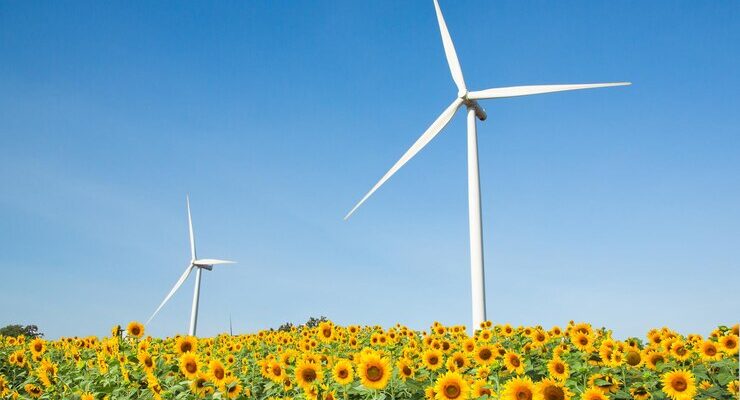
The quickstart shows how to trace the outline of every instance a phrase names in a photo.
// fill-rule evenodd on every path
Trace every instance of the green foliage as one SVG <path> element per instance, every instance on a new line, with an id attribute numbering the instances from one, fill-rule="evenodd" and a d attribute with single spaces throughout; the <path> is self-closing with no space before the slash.
<path id="1" fill-rule="evenodd" d="M 39 332 L 37 325 L 28 325 L 24 326 L 15 324 L 17 325 L 8 325 L 0 329 L 0 336 L 12 337 L 25 336 L 26 338 L 30 338 L 43 337 L 43 333 Z"/>

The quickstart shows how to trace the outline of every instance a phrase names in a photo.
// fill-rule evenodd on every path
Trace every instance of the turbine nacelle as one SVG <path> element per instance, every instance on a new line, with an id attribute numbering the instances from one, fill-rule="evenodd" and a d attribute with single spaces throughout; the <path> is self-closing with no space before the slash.
<path id="1" fill-rule="evenodd" d="M 458 97 L 462 102 L 468 109 L 473 109 L 477 118 L 481 121 L 487 120 L 487 115 L 485 111 L 481 105 L 475 100 L 469 98 L 468 96 L 469 92 L 465 89 L 460 89 L 458 92 Z"/>

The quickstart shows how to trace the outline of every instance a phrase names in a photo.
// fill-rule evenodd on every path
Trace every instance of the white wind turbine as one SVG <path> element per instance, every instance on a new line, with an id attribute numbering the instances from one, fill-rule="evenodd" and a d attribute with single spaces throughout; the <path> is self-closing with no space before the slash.
<path id="1" fill-rule="evenodd" d="M 192 271 L 196 268 L 196 277 L 193 298 L 189 331 L 189 335 L 195 336 L 196 332 L 198 312 L 201 276 L 202 270 L 212 270 L 214 265 L 225 264 L 232 264 L 236 262 L 232 261 L 215 259 L 198 259 L 196 256 L 196 250 L 189 200 L 189 196 L 186 197 L 188 215 L 189 235 L 190 241 L 191 259 L 190 263 L 172 289 L 152 315 L 147 322 L 147 326 L 166 303 L 182 285 L 189 276 Z"/>
<path id="2" fill-rule="evenodd" d="M 476 117 L 482 121 L 486 119 L 486 113 L 476 100 L 503 98 L 584 89 L 629 85 L 629 82 L 585 84 L 541 85 L 505 87 L 469 92 L 465 84 L 456 52 L 437 0 L 433 0 L 445 53 L 452 77 L 458 89 L 457 97 L 391 168 L 352 209 L 344 218 L 346 220 L 384 183 L 433 139 L 449 122 L 461 106 L 467 106 L 468 193 L 472 294 L 472 311 L 473 329 L 479 327 L 481 322 L 486 321 L 483 248 L 477 140 Z"/>

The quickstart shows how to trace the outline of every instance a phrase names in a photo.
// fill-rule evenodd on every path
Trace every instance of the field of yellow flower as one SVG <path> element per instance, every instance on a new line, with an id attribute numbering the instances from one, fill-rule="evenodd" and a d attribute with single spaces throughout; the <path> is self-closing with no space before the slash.
<path id="1" fill-rule="evenodd" d="M 493 326 L 488 322 L 471 337 L 463 327 L 435 324 L 424 333 L 399 325 L 386 330 L 379 327 L 339 326 L 327 321 L 314 328 L 301 327 L 283 331 L 262 331 L 255 334 L 206 338 L 182 336 L 162 339 L 145 336 L 143 325 L 132 321 L 124 332 L 115 327 L 110 337 L 65 338 L 55 341 L 0 336 L 0 398 L 85 399 L 272 399 L 337 400 L 361 399 L 466 400 L 470 399 L 535 400 L 645 400 L 738 399 L 738 326 L 716 328 L 708 337 L 692 334 L 685 337 L 667 328 L 649 330 L 645 341 L 633 337 L 624 341 L 614 339 L 610 331 L 571 321 L 565 328 Z"/>

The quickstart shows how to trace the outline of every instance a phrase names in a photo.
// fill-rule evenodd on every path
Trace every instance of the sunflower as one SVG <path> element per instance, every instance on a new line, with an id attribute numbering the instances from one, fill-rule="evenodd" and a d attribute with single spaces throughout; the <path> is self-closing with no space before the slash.
<path id="1" fill-rule="evenodd" d="M 195 378 L 191 380 L 190 388 L 193 393 L 199 397 L 202 398 L 213 392 L 213 388 L 207 385 L 209 380 L 209 376 L 202 372 L 198 372 Z"/>
<path id="2" fill-rule="evenodd" d="M 514 334 L 514 330 L 510 324 L 504 324 L 500 329 L 500 333 L 505 337 L 509 337 L 513 335 Z"/>
<path id="3" fill-rule="evenodd" d="M 670 350 L 671 355 L 677 360 L 684 361 L 691 357 L 691 353 L 684 342 L 679 340 L 674 342 L 673 343 Z"/>
<path id="4" fill-rule="evenodd" d="M 495 358 L 494 348 L 490 345 L 484 344 L 477 347 L 474 354 L 474 357 L 477 363 L 480 365 L 486 366 L 492 364 Z"/>
<path id="5" fill-rule="evenodd" d="M 647 356 L 645 357 L 645 361 L 648 368 L 652 370 L 656 370 L 659 363 L 665 363 L 666 359 L 665 355 L 661 352 L 655 351 L 651 351 L 653 352 L 648 352 Z"/>
<path id="6" fill-rule="evenodd" d="M 517 377 L 510 380 L 504 385 L 502 395 L 499 399 L 503 400 L 532 400 L 536 397 L 537 393 L 536 387 L 529 377 Z"/>
<path id="7" fill-rule="evenodd" d="M 466 368 L 469 364 L 468 359 L 462 352 L 455 352 L 447 359 L 446 366 L 449 371 L 454 371 Z"/>
<path id="8" fill-rule="evenodd" d="M 30 342 L 29 347 L 33 355 L 39 355 L 43 354 L 46 350 L 46 345 L 44 340 L 40 338 L 35 338 Z"/>
<path id="9" fill-rule="evenodd" d="M 719 342 L 722 348 L 722 351 L 728 354 L 733 355 L 738 353 L 738 336 L 733 334 L 729 334 L 720 338 Z"/>
<path id="10" fill-rule="evenodd" d="M 487 381 L 483 379 L 476 379 L 473 383 L 472 387 L 472 391 L 471 398 L 477 399 L 485 395 L 487 395 L 489 398 L 494 396 L 495 393 L 489 385 Z"/>
<path id="11" fill-rule="evenodd" d="M 676 400 L 686 400 L 693 399 L 696 392 L 695 380 L 693 374 L 687 370 L 675 370 L 670 372 L 663 374 L 661 379 L 663 386 L 662 390 L 669 398 Z"/>
<path id="12" fill-rule="evenodd" d="M 593 387 L 592 387 L 585 390 L 581 397 L 581 400 L 609 400 L 609 399 L 602 391 L 597 388 Z"/>
<path id="13" fill-rule="evenodd" d="M 436 370 L 443 366 L 443 360 L 442 362 L 443 353 L 440 351 L 432 348 L 425 351 L 422 356 L 423 362 L 427 369 L 432 370 Z"/>
<path id="14" fill-rule="evenodd" d="M 475 349 L 475 341 L 471 338 L 469 338 L 464 340 L 462 344 L 462 348 L 465 352 L 470 353 L 472 353 Z"/>
<path id="15" fill-rule="evenodd" d="M 155 366 L 155 362 L 153 357 L 149 353 L 145 351 L 140 351 L 137 357 L 142 367 L 145 371 L 149 373 L 153 372 Z"/>
<path id="16" fill-rule="evenodd" d="M 192 353 L 188 352 L 181 356 L 180 361 L 180 369 L 184 376 L 188 378 L 188 379 L 192 379 L 196 377 L 198 372 L 199 368 L 198 356 Z"/>
<path id="17" fill-rule="evenodd" d="M 606 394 L 613 393 L 619 390 L 620 382 L 615 378 L 611 376 L 597 373 L 592 375 L 588 380 L 588 386 L 596 388 L 600 390 Z"/>
<path id="18" fill-rule="evenodd" d="M 136 321 L 131 321 L 127 326 L 127 332 L 128 336 L 134 337 L 136 338 L 140 338 L 143 336 L 144 332 L 144 325 Z"/>
<path id="19" fill-rule="evenodd" d="M 519 355 L 513 352 L 507 352 L 504 356 L 504 364 L 507 370 L 511 373 L 515 373 L 519 375 L 524 374 L 524 364 Z"/>
<path id="20" fill-rule="evenodd" d="M 624 360 L 627 365 L 631 367 L 637 367 L 642 364 L 643 360 L 639 350 L 633 348 L 629 348 L 624 355 Z"/>
<path id="21" fill-rule="evenodd" d="M 336 363 L 332 369 L 332 375 L 335 382 L 341 385 L 347 385 L 353 381 L 354 375 L 352 365 L 349 361 L 345 360 L 341 360 Z"/>
<path id="22" fill-rule="evenodd" d="M 739 380 L 735 380 L 730 382 L 729 382 L 727 387 L 728 391 L 734 395 L 736 397 L 737 397 L 739 392 L 740 392 L 740 382 Z"/>
<path id="23" fill-rule="evenodd" d="M 436 400 L 467 400 L 470 396 L 468 384 L 459 373 L 450 371 L 438 378 L 434 386 L 435 396 Z"/>
<path id="24" fill-rule="evenodd" d="M 80 400 L 95 400 L 95 395 L 89 392 L 85 392 L 80 395 Z"/>
<path id="25" fill-rule="evenodd" d="M 6 378 L 2 375 L 0 375 L 0 396 L 4 396 L 8 394 L 9 388 Z"/>
<path id="26" fill-rule="evenodd" d="M 318 336 L 321 341 L 328 342 L 332 340 L 335 332 L 333 324 L 330 322 L 321 322 L 318 327 Z"/>
<path id="27" fill-rule="evenodd" d="M 649 390 L 644 386 L 638 386 L 640 387 L 631 388 L 630 391 L 630 395 L 631 393 L 633 399 L 636 400 L 646 400 L 650 399 L 652 395 L 651 394 Z"/>
<path id="28" fill-rule="evenodd" d="M 175 345 L 175 350 L 178 355 L 181 355 L 185 353 L 190 352 L 195 353 L 197 350 L 197 338 L 190 336 L 182 336 L 177 339 Z"/>
<path id="29" fill-rule="evenodd" d="M 593 349 L 593 340 L 591 336 L 585 333 L 581 332 L 576 332 L 571 338 L 573 345 L 581 351 L 586 352 L 591 352 Z"/>
<path id="30" fill-rule="evenodd" d="M 375 389 L 383 389 L 386 387 L 391 376 L 391 370 L 389 364 L 389 360 L 376 354 L 372 354 L 364 357 L 358 366 L 358 372 L 362 385 L 368 388 Z"/>
<path id="31" fill-rule="evenodd" d="M 549 375 L 553 378 L 560 381 L 565 381 L 569 377 L 570 373 L 570 369 L 568 364 L 558 357 L 552 358 L 552 360 L 548 362 L 547 367 Z"/>
<path id="32" fill-rule="evenodd" d="M 413 378 L 415 371 L 412 361 L 406 358 L 400 358 L 396 365 L 399 372 L 399 377 L 404 381 L 410 378 Z"/>
<path id="33" fill-rule="evenodd" d="M 43 393 L 43 391 L 39 386 L 29 383 L 25 385 L 24 384 L 24 389 L 28 394 L 30 397 L 35 398 L 39 398 Z"/>
<path id="34" fill-rule="evenodd" d="M 222 384 L 227 376 L 227 372 L 222 362 L 216 359 L 212 359 L 209 363 L 208 368 L 210 381 L 214 383 L 214 385 L 219 386 Z"/>
<path id="35" fill-rule="evenodd" d="M 296 382 L 305 390 L 310 387 L 316 382 L 321 382 L 323 378 L 323 372 L 320 366 L 314 363 L 304 361 L 299 362 L 294 371 L 295 377 Z"/>
<path id="36" fill-rule="evenodd" d="M 721 359 L 721 355 L 716 343 L 708 340 L 702 342 L 700 348 L 700 355 L 703 360 L 710 361 L 717 360 Z"/>
<path id="37" fill-rule="evenodd" d="M 221 386 L 221 390 L 225 396 L 229 399 L 236 399 L 241 393 L 243 389 L 239 381 L 236 377 L 231 376 L 224 379 Z"/>
<path id="38" fill-rule="evenodd" d="M 546 378 L 541 381 L 537 383 L 536 388 L 540 394 L 539 399 L 544 400 L 570 400 L 572 394 L 562 383 L 557 381 L 550 378 Z"/>

